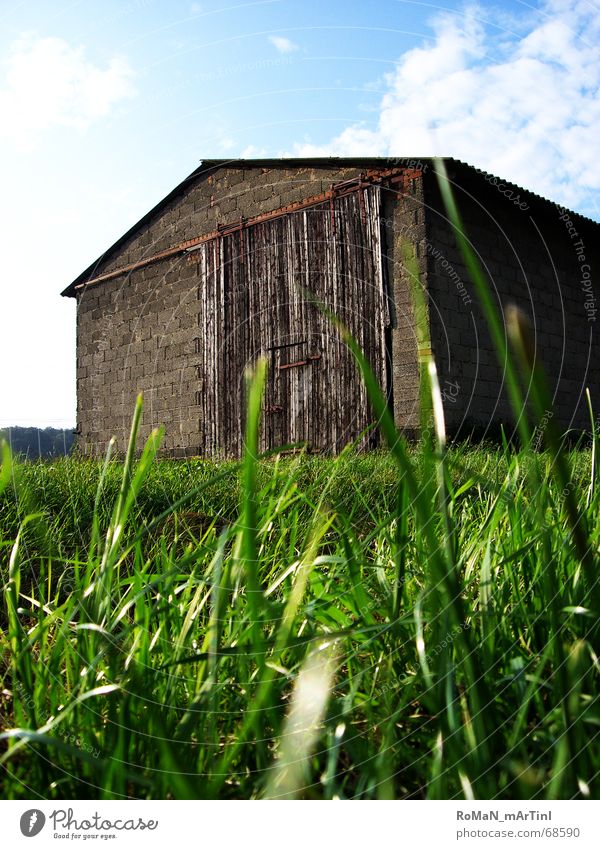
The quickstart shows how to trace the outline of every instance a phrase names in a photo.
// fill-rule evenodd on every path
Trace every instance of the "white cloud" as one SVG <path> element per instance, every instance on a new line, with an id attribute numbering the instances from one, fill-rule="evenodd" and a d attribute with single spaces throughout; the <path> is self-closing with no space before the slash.
<path id="1" fill-rule="evenodd" d="M 299 50 L 299 46 L 288 38 L 280 36 L 269 36 L 269 40 L 279 53 L 284 54 L 289 54 Z"/>
<path id="2" fill-rule="evenodd" d="M 245 159 L 249 159 L 264 158 L 268 156 L 268 150 L 264 147 L 258 146 L 251 144 L 243 149 L 239 154 L 240 158 Z"/>
<path id="3" fill-rule="evenodd" d="M 376 127 L 355 123 L 324 145 L 296 144 L 294 155 L 327 155 L 454 156 L 525 186 L 545 196 L 596 215 L 600 213 L 594 193 L 600 189 L 600 158 L 597 152 L 597 140 L 600 136 L 600 64 L 597 46 L 600 42 L 600 9 L 579 0 L 547 0 L 519 33 L 503 30 L 500 17 L 490 26 L 491 7 L 467 6 L 461 15 L 443 14 L 433 20 L 434 41 L 407 51 L 383 81 L 387 90 L 380 103 Z"/>
<path id="4" fill-rule="evenodd" d="M 219 139 L 218 144 L 218 149 L 224 151 L 228 151 L 232 150 L 235 146 L 235 142 L 232 138 L 227 136 L 224 136 Z"/>
<path id="5" fill-rule="evenodd" d="M 126 59 L 114 56 L 104 68 L 89 61 L 82 47 L 71 47 L 64 39 L 26 34 L 12 44 L 6 61 L 4 78 L 0 84 L 0 114 L 2 118 L 0 137 L 6 139 L 18 148 L 27 150 L 35 147 L 41 133 L 52 126 L 65 126 L 83 130 L 108 113 L 114 104 L 135 94 L 133 83 L 134 73 Z"/>

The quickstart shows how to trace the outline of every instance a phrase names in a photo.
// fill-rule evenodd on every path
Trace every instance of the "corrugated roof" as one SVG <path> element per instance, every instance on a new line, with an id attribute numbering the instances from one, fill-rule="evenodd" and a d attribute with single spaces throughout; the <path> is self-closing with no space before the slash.
<path id="1" fill-rule="evenodd" d="M 490 177 L 499 180 L 509 188 L 523 195 L 529 200 L 538 204 L 545 205 L 555 208 L 566 209 L 570 215 L 580 221 L 590 225 L 600 226 L 600 223 L 582 214 L 567 208 L 560 204 L 508 180 L 492 173 L 484 170 L 458 159 L 450 158 L 443 158 L 447 166 L 455 165 L 468 172 L 486 177 Z M 435 161 L 434 157 L 420 160 L 433 164 Z"/>
<path id="2" fill-rule="evenodd" d="M 345 167 L 383 168 L 410 163 L 421 163 L 433 167 L 435 160 L 430 157 L 316 157 L 312 158 L 216 159 L 202 160 L 200 165 L 143 216 L 62 291 L 62 296 L 74 296 L 76 286 L 87 282 L 95 277 L 98 266 L 129 239 L 136 234 L 143 225 L 157 215 L 161 210 L 201 176 L 225 167 L 270 168 L 277 166 L 310 167 L 338 165 Z M 506 187 L 520 194 L 532 206 L 557 208 L 562 206 L 516 184 L 457 159 L 451 158 L 443 158 L 451 179 L 453 169 L 457 169 L 468 175 L 490 177 L 501 180 Z M 569 209 L 569 214 L 575 219 L 588 225 L 600 227 L 599 223 Z"/>

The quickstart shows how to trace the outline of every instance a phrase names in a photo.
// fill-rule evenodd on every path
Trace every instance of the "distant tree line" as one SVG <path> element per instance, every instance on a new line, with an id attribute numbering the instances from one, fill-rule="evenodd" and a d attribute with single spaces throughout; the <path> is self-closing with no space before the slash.
<path id="1" fill-rule="evenodd" d="M 50 427 L 44 428 L 15 426 L 0 429 L 0 439 L 6 440 L 9 444 L 13 453 L 23 456 L 30 460 L 56 457 L 68 455 L 72 448 L 74 441 L 74 435 L 72 429 L 58 429 Z"/>

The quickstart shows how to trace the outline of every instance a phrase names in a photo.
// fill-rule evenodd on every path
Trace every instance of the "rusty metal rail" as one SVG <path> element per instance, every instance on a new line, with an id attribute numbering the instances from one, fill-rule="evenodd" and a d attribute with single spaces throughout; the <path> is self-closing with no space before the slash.
<path id="1" fill-rule="evenodd" d="M 395 185 L 402 183 L 402 192 L 406 192 L 411 182 L 423 173 L 418 169 L 399 168 L 380 169 L 371 169 L 355 178 L 334 184 L 327 191 L 259 215 L 241 219 L 236 222 L 221 225 L 211 232 L 185 241 L 137 261 L 97 276 L 76 286 L 78 290 L 107 281 L 181 254 L 190 253 L 198 249 L 206 243 L 270 220 L 329 201 L 331 205 L 332 225 L 335 233 L 335 224 L 333 203 L 335 199 L 371 186 L 384 183 Z M 365 221 L 364 203 L 361 199 L 360 209 L 361 221 Z M 243 263 L 243 247 L 241 253 Z"/>
<path id="2" fill-rule="evenodd" d="M 319 354 L 317 355 L 309 355 L 306 359 L 284 364 L 279 365 L 278 367 L 280 371 L 283 370 L 301 366 L 306 365 L 313 361 L 321 360 L 321 355 Z"/>

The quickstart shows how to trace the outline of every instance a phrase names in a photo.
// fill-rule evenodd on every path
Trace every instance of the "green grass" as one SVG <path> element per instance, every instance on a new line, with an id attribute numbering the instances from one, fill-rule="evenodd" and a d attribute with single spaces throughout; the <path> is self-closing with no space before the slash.
<path id="1" fill-rule="evenodd" d="M 15 465 L 4 446 L 0 476 L 0 564 L 3 602 L 0 611 L 0 761 L 3 797 L 96 798 L 550 798 L 600 798 L 600 706 L 598 698 L 599 520 L 595 432 L 590 450 L 567 452 L 553 422 L 544 375 L 529 355 L 528 329 L 518 312 L 509 313 L 507 342 L 450 196 L 448 211 L 503 364 L 515 413 L 529 412 L 519 418 L 519 446 L 447 446 L 435 365 L 429 357 L 422 362 L 423 439 L 411 449 L 398 433 L 363 354 L 348 336 L 388 449 L 368 456 L 348 450 L 339 457 L 255 457 L 265 374 L 260 362 L 249 387 L 245 456 L 240 464 L 156 460 L 160 434 L 153 434 L 138 460 L 133 456 L 142 404 L 136 407 L 126 462 L 69 460 Z M 531 450 L 533 425 L 545 421 L 541 453 Z M 415 303 L 423 307 L 415 270 Z"/>
<path id="2" fill-rule="evenodd" d="M 444 519 L 425 448 L 407 450 L 430 532 L 425 530 L 392 455 L 347 453 L 336 459 L 303 456 L 247 464 L 140 460 L 127 474 L 122 463 L 110 461 L 103 473 L 102 464 L 74 459 L 13 467 L 0 503 L 2 535 L 2 793 L 9 799 L 29 796 L 111 798 L 257 797 L 296 793 L 304 797 L 566 797 L 598 794 L 597 628 L 550 456 L 537 458 L 499 448 L 456 446 L 445 454 L 446 515 Z M 317 725 L 290 748 L 298 770 L 280 762 L 296 739 L 286 718 L 300 669 L 313 670 L 321 654 L 325 697 Z M 591 451 L 572 453 L 574 485 L 584 498 L 590 483 Z M 445 562 L 448 520 L 454 577 L 431 578 L 433 555 Z M 595 491 L 585 512 L 590 544 L 598 550 L 597 496 Z M 536 464 L 543 484 L 535 493 L 527 485 Z M 167 518 L 163 515 L 182 497 L 187 500 Z M 553 583 L 549 585 L 547 551 L 551 551 Z M 562 670 L 557 665 L 556 641 L 560 641 Z"/>

